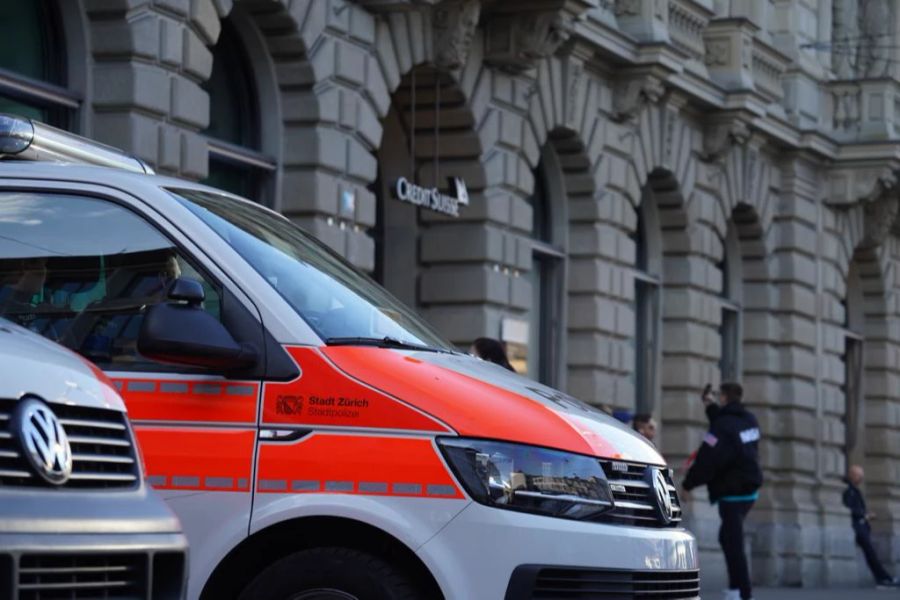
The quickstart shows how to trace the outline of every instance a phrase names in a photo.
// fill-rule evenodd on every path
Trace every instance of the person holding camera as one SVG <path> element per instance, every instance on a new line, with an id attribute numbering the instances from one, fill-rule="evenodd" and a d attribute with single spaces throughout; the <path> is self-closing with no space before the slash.
<path id="1" fill-rule="evenodd" d="M 718 404 L 708 384 L 702 396 L 710 426 L 683 482 L 683 488 L 688 491 L 703 485 L 707 486 L 711 503 L 717 504 L 721 521 L 719 541 L 724 554 L 728 572 L 729 588 L 725 594 L 725 600 L 748 600 L 753 597 L 747 561 L 744 550 L 743 529 L 744 520 L 758 497 L 758 491 L 762 484 L 762 472 L 759 461 L 758 450 L 760 431 L 756 417 L 743 405 L 743 387 L 736 383 L 724 383 L 720 386 Z"/>

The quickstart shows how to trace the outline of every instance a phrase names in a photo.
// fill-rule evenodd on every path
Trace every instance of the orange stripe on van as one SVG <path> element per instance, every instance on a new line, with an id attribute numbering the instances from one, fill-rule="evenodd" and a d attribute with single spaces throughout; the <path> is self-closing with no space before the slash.
<path id="1" fill-rule="evenodd" d="M 197 422 L 256 423 L 259 384 L 255 382 L 206 380 L 132 378 L 115 378 L 114 382 L 127 407 L 131 420 L 159 420 Z"/>
<path id="2" fill-rule="evenodd" d="M 439 455 L 430 438 L 372 436 L 316 433 L 295 443 L 261 443 L 259 449 L 257 491 L 265 493 L 342 493 L 421 497 L 464 498 Z"/>
<path id="3" fill-rule="evenodd" d="M 368 347 L 335 347 L 323 347 L 323 352 L 342 370 L 384 392 L 413 402 L 420 408 L 451 426 L 462 436 L 485 437 L 550 447 L 594 456 L 615 457 L 621 455 L 612 445 L 597 435 L 585 436 L 577 423 L 538 401 L 527 398 L 506 389 L 452 370 L 417 359 L 402 352 Z M 491 410 L 484 410 L 489 403 Z"/>
<path id="4" fill-rule="evenodd" d="M 449 431 L 442 424 L 425 413 L 360 383 L 335 367 L 318 349 L 301 347 L 286 347 L 288 351 L 301 370 L 301 377 L 290 382 L 265 382 L 264 387 L 263 423 L 268 424 L 320 425 L 443 432 Z"/>
<path id="5" fill-rule="evenodd" d="M 147 479 L 155 488 L 218 491 L 250 491 L 253 455 L 256 433 L 254 429 L 241 430 L 223 429 L 219 430 L 169 427 L 161 428 L 137 425 L 135 430 L 146 464 Z"/>

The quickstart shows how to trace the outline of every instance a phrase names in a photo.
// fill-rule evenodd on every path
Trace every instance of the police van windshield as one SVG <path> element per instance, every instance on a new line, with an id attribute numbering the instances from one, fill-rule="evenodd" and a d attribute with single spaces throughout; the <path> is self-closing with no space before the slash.
<path id="1" fill-rule="evenodd" d="M 398 300 L 323 244 L 286 219 L 252 204 L 222 195 L 194 190 L 171 189 L 168 191 L 224 239 L 286 300 L 327 344 L 343 344 L 376 345 L 390 347 L 426 347 L 431 349 L 450 350 L 451 345 Z"/>

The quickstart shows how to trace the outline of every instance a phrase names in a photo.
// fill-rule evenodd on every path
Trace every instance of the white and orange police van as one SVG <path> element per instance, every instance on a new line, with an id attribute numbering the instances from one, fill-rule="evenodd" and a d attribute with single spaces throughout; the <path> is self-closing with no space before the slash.
<path id="1" fill-rule="evenodd" d="M 680 527 L 680 507 L 670 472 L 656 449 L 613 419 L 566 395 L 455 350 L 410 310 L 287 219 L 252 202 L 191 182 L 153 175 L 144 164 L 115 150 L 25 119 L 0 115 L 0 307 L 1 315 L 83 354 L 107 373 L 124 397 L 146 461 L 148 479 L 180 517 L 190 544 L 189 598 L 344 599 L 696 598 L 699 587 L 697 548 L 693 536 Z"/>

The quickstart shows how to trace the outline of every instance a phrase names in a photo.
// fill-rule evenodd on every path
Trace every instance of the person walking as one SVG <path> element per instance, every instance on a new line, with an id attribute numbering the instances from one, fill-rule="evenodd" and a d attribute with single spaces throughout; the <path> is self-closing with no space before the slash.
<path id="1" fill-rule="evenodd" d="M 707 486 L 711 503 L 717 504 L 721 522 L 719 538 L 727 566 L 729 587 L 724 596 L 725 600 L 751 600 L 752 589 L 744 547 L 743 528 L 744 520 L 757 499 L 763 478 L 758 456 L 760 432 L 756 417 L 743 405 L 743 387 L 736 383 L 724 383 L 720 386 L 718 406 L 714 406 L 714 397 L 709 386 L 704 390 L 703 399 L 711 425 L 681 485 L 688 491 L 703 485 Z"/>
<path id="2" fill-rule="evenodd" d="M 646 413 L 641 413 L 634 416 L 632 423 L 632 428 L 637 432 L 644 436 L 650 443 L 655 445 L 655 438 L 657 430 L 657 425 L 651 414 Z"/>
<path id="3" fill-rule="evenodd" d="M 862 550 L 867 564 L 875 580 L 878 587 L 897 587 L 900 583 L 898 578 L 891 577 L 882 564 L 878 557 L 871 540 L 871 533 L 870 520 L 874 518 L 874 513 L 868 513 L 864 497 L 859 487 L 864 479 L 864 469 L 859 465 L 851 465 L 845 479 L 847 487 L 843 493 L 842 499 L 843 503 L 851 512 L 851 522 L 855 537 L 855 542 Z"/>
<path id="4" fill-rule="evenodd" d="M 483 337 L 475 340 L 471 349 L 471 353 L 482 359 L 499 365 L 510 371 L 515 372 L 514 368 L 510 363 L 503 343 L 496 339 Z"/>

